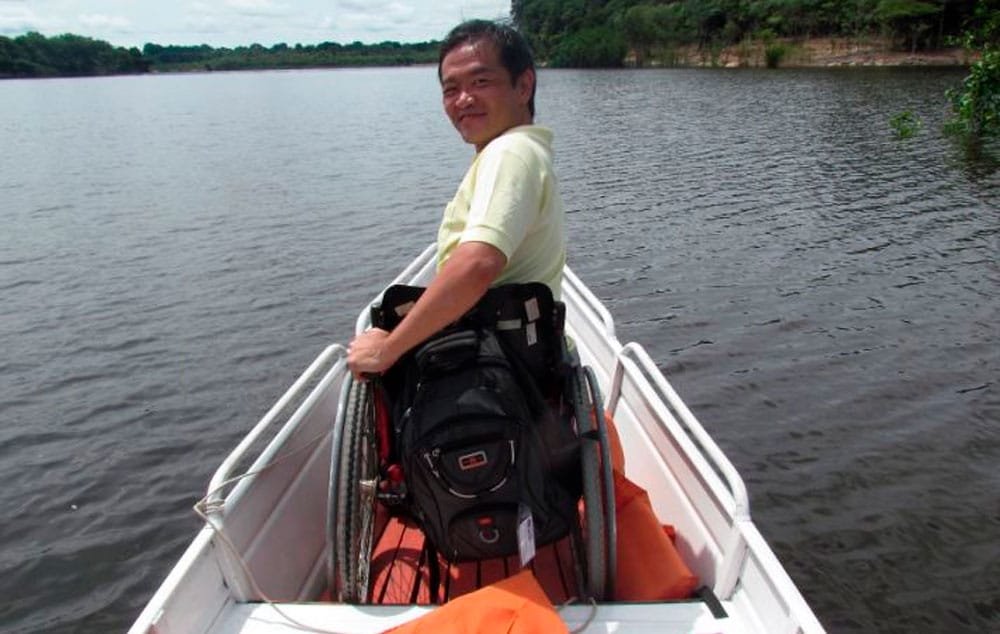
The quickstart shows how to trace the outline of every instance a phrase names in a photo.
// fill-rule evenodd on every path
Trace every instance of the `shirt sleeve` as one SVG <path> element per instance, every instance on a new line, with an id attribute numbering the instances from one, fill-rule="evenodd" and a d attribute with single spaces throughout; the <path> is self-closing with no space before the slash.
<path id="1" fill-rule="evenodd" d="M 542 168 L 529 156 L 508 147 L 486 148 L 480 158 L 473 197 L 470 206 L 467 224 L 459 242 L 483 242 L 498 248 L 509 260 L 541 213 L 544 189 Z"/>

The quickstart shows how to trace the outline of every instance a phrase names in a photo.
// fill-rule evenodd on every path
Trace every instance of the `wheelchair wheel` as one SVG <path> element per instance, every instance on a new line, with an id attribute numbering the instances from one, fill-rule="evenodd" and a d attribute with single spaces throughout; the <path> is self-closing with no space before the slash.
<path id="1" fill-rule="evenodd" d="M 596 424 L 595 431 L 598 439 L 600 454 L 600 473 L 603 486 L 603 502 L 602 509 L 604 516 L 607 564 L 605 592 L 608 598 L 613 598 L 615 593 L 617 573 L 617 537 L 616 504 L 612 459 L 606 421 L 603 408 L 604 403 L 596 377 L 591 367 L 586 366 L 584 370 L 591 401 L 595 406 L 593 419 Z"/>
<path id="2" fill-rule="evenodd" d="M 607 456 L 606 441 L 602 443 L 600 430 L 604 427 L 600 396 L 596 393 L 596 381 L 591 382 L 584 367 L 573 368 L 570 390 L 580 443 L 584 506 L 582 546 L 584 581 L 583 586 L 586 595 L 597 600 L 604 600 L 612 595 L 616 561 L 614 540 L 615 532 L 614 502 L 610 460 Z"/>
<path id="3" fill-rule="evenodd" d="M 375 516 L 376 495 L 378 480 L 378 456 L 371 388 L 370 383 L 357 381 L 352 378 L 346 388 L 345 404 L 341 410 L 342 416 L 340 444 L 332 449 L 335 459 L 332 469 L 337 475 L 331 479 L 330 496 L 331 521 L 329 529 L 332 536 L 332 577 L 334 598 L 340 602 L 361 603 L 368 599 L 370 563 Z"/>

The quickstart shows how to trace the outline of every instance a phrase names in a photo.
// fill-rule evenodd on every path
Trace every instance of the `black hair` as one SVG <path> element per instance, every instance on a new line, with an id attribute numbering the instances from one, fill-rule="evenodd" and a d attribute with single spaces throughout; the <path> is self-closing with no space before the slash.
<path id="1" fill-rule="evenodd" d="M 526 70 L 534 71 L 535 67 L 532 53 L 525 39 L 514 27 L 507 23 L 479 19 L 465 21 L 451 30 L 441 45 L 439 53 L 438 70 L 439 80 L 442 79 L 441 70 L 444 57 L 454 49 L 463 44 L 480 41 L 487 41 L 495 45 L 499 53 L 502 64 L 510 74 L 512 83 L 517 81 Z M 531 116 L 535 114 L 534 102 L 536 81 L 528 105 Z"/>

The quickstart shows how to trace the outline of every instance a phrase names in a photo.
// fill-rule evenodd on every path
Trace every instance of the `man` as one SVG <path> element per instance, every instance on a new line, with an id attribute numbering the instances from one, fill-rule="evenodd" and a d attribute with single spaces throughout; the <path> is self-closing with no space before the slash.
<path id="1" fill-rule="evenodd" d="M 470 310 L 491 286 L 511 282 L 545 282 L 558 299 L 565 256 L 564 213 L 552 166 L 550 131 L 533 125 L 536 75 L 531 54 L 522 36 L 510 26 L 475 19 L 455 27 L 442 44 L 438 68 L 445 112 L 464 140 L 475 147 L 476 155 L 452 202 L 447 206 L 438 234 L 438 273 L 418 302 L 391 333 L 374 327 L 355 338 L 349 346 L 348 364 L 355 376 L 383 373 L 406 353 Z"/>

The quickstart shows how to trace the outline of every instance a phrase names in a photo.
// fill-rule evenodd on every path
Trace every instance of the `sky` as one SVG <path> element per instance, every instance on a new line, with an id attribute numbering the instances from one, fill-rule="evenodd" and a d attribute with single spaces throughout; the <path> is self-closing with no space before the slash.
<path id="1" fill-rule="evenodd" d="M 511 0 L 0 0 L 0 35 L 14 37 L 34 30 L 48 36 L 70 33 L 107 41 L 116 46 L 139 47 L 146 43 L 190 45 L 207 44 L 214 47 L 232 47 L 257 43 L 267 46 L 279 43 L 317 44 L 326 41 L 341 43 L 395 41 L 411 43 L 442 39 L 451 27 L 464 19 L 508 17 Z"/>

